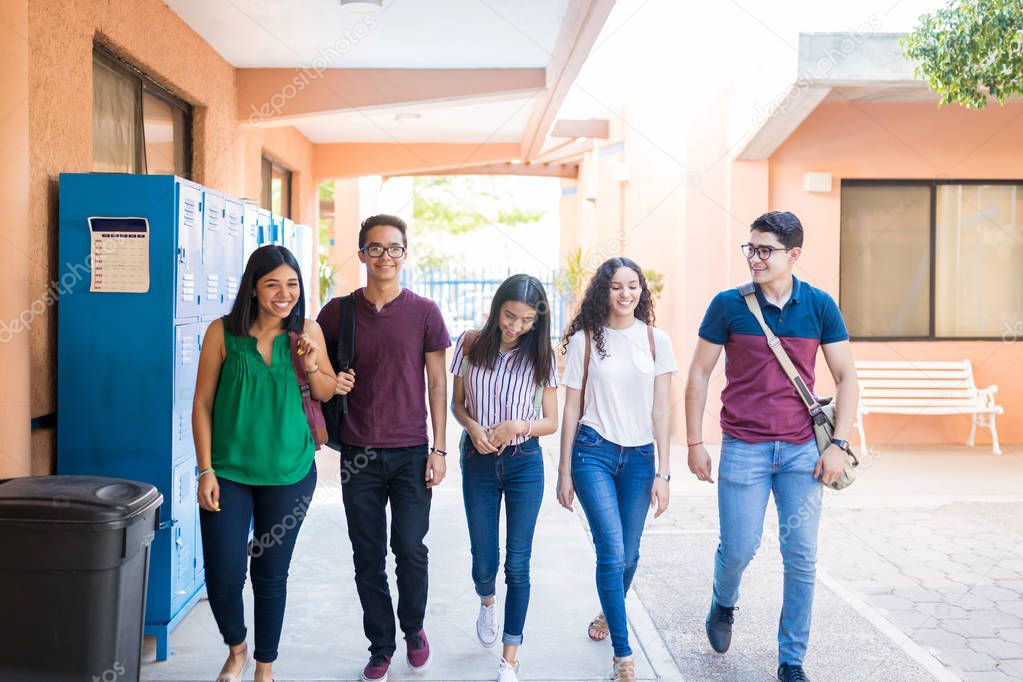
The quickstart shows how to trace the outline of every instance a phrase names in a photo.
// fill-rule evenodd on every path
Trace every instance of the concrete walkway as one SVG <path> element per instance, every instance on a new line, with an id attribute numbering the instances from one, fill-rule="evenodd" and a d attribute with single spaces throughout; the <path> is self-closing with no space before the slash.
<path id="1" fill-rule="evenodd" d="M 712 654 L 703 632 L 717 528 L 714 488 L 689 477 L 678 448 L 673 454 L 673 500 L 668 514 L 648 524 L 635 589 L 629 596 L 629 615 L 640 680 L 773 680 L 776 651 L 775 634 L 781 603 L 781 569 L 777 549 L 768 539 L 744 580 L 744 597 L 732 649 L 726 657 Z M 340 496 L 337 454 L 325 449 L 318 457 L 319 485 L 296 549 L 289 586 L 289 603 L 276 673 L 278 680 L 357 680 L 368 655 L 354 583 L 351 553 Z M 534 544 L 532 596 L 521 656 L 521 680 L 605 680 L 612 655 L 609 642 L 593 643 L 586 638 L 586 625 L 599 608 L 594 585 L 594 555 L 581 509 L 574 515 L 562 510 L 555 501 L 557 442 L 545 438 L 546 491 Z M 470 578 L 470 560 L 457 454 L 450 456 L 447 481 L 435 491 L 429 536 L 431 585 L 426 627 L 435 655 L 429 670 L 413 675 L 405 663 L 400 641 L 391 680 L 495 680 L 500 647 L 485 651 L 475 641 L 474 622 L 478 604 Z M 900 680 L 958 679 L 925 650 L 904 641 L 906 637 L 820 566 L 808 671 L 816 680 Z M 213 680 L 226 654 L 208 606 L 204 600 L 171 635 L 171 659 L 156 664 L 152 641 L 147 640 L 144 653 L 143 680 Z M 777 530 L 770 511 L 764 539 Z M 459 433 L 452 428 L 448 441 L 453 451 Z M 251 595 L 247 587 L 248 621 L 251 625 Z M 504 581 L 498 579 L 499 598 L 503 604 Z"/>
<path id="2" fill-rule="evenodd" d="M 356 680 L 368 657 L 368 643 L 363 634 L 360 607 L 354 584 L 352 559 L 340 494 L 337 454 L 325 449 L 317 457 L 319 482 L 314 500 L 300 535 L 292 565 L 286 621 L 275 674 L 278 680 Z M 534 545 L 532 594 L 521 657 L 521 680 L 595 680 L 607 676 L 612 654 L 609 642 L 593 643 L 586 637 L 586 625 L 599 610 L 594 584 L 594 553 L 579 518 L 558 507 L 554 493 L 556 443 L 545 443 L 546 489 Z M 413 675 L 404 660 L 404 643 L 400 641 L 391 680 L 495 680 L 501 646 L 486 651 L 475 640 L 475 619 L 479 604 L 470 577 L 470 559 L 457 454 L 451 456 L 446 481 L 435 490 L 427 545 L 430 550 L 430 602 L 425 625 L 435 657 L 428 670 Z M 171 657 L 165 662 L 155 663 L 152 639 L 147 637 L 143 680 L 214 680 L 226 653 L 207 602 L 202 601 L 170 636 Z M 632 635 L 640 679 L 678 679 L 673 663 L 637 599 L 632 595 L 630 604 L 637 613 L 639 632 Z M 246 599 L 251 646 L 251 589 L 246 585 Z M 392 599 L 398 593 L 393 582 L 393 558 L 389 558 Z M 448 440 L 452 451 L 458 432 L 452 431 Z M 503 605 L 504 583 L 499 578 L 499 599 Z M 253 679 L 251 666 L 244 679 Z"/>

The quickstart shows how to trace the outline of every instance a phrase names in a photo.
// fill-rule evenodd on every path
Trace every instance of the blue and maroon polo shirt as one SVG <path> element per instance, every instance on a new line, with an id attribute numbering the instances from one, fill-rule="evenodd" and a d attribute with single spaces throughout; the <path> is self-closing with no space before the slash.
<path id="1" fill-rule="evenodd" d="M 721 428 L 724 433 L 747 442 L 782 441 L 792 443 L 804 443 L 814 438 L 810 416 L 801 399 L 767 344 L 766 336 L 736 287 L 718 293 L 711 302 L 698 332 L 701 338 L 711 343 L 725 346 L 726 358 L 725 370 L 727 383 L 722 395 Z M 793 277 L 793 286 L 790 298 L 781 308 L 767 301 L 757 284 L 756 292 L 766 323 L 774 332 L 810 390 L 814 388 L 816 355 L 818 346 L 847 340 L 849 336 L 837 304 L 829 294 Z"/>

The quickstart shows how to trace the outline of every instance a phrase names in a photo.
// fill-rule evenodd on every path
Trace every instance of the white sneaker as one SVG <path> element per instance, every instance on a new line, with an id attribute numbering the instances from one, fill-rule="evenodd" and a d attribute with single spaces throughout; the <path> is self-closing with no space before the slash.
<path id="1" fill-rule="evenodd" d="M 497 606 L 496 602 L 488 606 L 481 602 L 479 612 L 476 623 L 476 628 L 478 640 L 483 647 L 490 648 L 496 644 L 500 636 L 499 629 L 497 623 Z"/>
<path id="2" fill-rule="evenodd" d="M 517 672 L 519 665 L 517 660 L 514 666 L 507 663 L 507 661 L 502 657 L 499 667 L 497 682 L 518 682 Z"/>

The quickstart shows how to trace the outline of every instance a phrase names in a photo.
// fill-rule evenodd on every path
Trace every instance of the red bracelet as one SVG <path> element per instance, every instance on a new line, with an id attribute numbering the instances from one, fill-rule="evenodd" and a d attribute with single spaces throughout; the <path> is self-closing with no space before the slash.
<path id="1" fill-rule="evenodd" d="M 702 440 L 697 442 L 691 443 L 686 443 L 689 448 L 704 444 Z"/>

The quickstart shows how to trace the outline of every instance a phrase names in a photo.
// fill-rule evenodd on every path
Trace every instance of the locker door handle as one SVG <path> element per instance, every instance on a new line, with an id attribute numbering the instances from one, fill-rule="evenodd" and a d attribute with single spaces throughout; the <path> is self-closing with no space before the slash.
<path id="1" fill-rule="evenodd" d="M 178 524 L 178 520 L 173 518 L 162 522 L 158 525 L 158 530 L 165 530 L 169 529 Z"/>
<path id="2" fill-rule="evenodd" d="M 183 247 L 178 247 L 177 252 L 178 258 L 178 262 L 182 264 L 186 263 L 187 259 L 187 249 Z"/>

